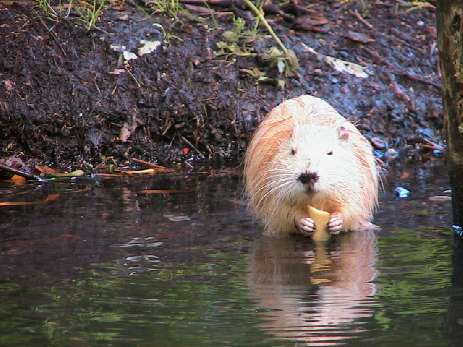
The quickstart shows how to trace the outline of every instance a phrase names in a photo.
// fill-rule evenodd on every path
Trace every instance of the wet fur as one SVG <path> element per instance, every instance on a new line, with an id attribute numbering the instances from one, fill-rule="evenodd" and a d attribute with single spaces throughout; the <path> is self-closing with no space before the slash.
<path id="1" fill-rule="evenodd" d="M 265 223 L 266 232 L 275 234 L 295 232 L 294 218 L 307 217 L 306 208 L 308 204 L 331 213 L 339 213 L 343 216 L 345 230 L 359 230 L 367 226 L 372 219 L 373 211 L 377 203 L 378 189 L 378 177 L 375 160 L 370 143 L 362 136 L 355 126 L 339 114 L 324 100 L 308 95 L 285 101 L 270 112 L 257 129 L 248 148 L 245 159 L 245 184 L 251 207 L 259 218 Z M 315 185 L 315 192 L 308 194 L 297 178 L 301 173 L 306 171 L 317 172 L 320 178 Z M 339 130 L 342 126 L 348 132 L 348 140 L 339 139 Z M 295 155 L 291 154 L 295 148 Z"/>

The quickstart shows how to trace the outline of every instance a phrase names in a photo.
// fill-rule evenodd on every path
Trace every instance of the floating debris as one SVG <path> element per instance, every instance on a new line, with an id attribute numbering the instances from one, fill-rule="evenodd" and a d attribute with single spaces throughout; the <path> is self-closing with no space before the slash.
<path id="1" fill-rule="evenodd" d="M 44 177 L 51 178 L 70 177 L 80 177 L 85 175 L 84 171 L 79 169 L 68 173 L 52 172 L 45 173 Z"/>
<path id="2" fill-rule="evenodd" d="M 166 217 L 168 219 L 173 222 L 186 221 L 190 221 L 191 219 L 191 218 L 185 215 L 179 215 L 165 214 L 164 217 Z"/>
<path id="3" fill-rule="evenodd" d="M 53 202 L 59 199 L 61 194 L 55 193 L 51 194 L 50 194 L 44 199 L 36 201 L 12 201 L 0 202 L 0 207 L 9 206 L 21 206 L 34 205 L 38 205 Z"/>
<path id="4" fill-rule="evenodd" d="M 410 191 L 408 189 L 398 186 L 400 187 L 396 187 L 394 191 L 397 197 L 402 198 L 408 198 L 410 195 Z"/>
<path id="5" fill-rule="evenodd" d="M 160 241 L 156 241 L 153 237 L 146 237 L 144 238 L 140 237 L 136 237 L 126 243 L 113 245 L 114 247 L 127 248 L 139 247 L 142 248 L 155 248 L 160 246 L 164 243 Z"/>
<path id="6" fill-rule="evenodd" d="M 445 195 L 437 195 L 435 196 L 429 197 L 428 201 L 439 202 L 443 202 L 450 201 L 453 199 L 449 196 Z"/>
<path id="7" fill-rule="evenodd" d="M 375 157 L 381 159 L 383 159 L 385 156 L 385 152 L 380 150 L 374 150 L 373 152 Z"/>
<path id="8" fill-rule="evenodd" d="M 457 236 L 462 237 L 463 237 L 463 227 L 462 227 L 458 225 L 452 225 L 452 230 Z"/>
<path id="9" fill-rule="evenodd" d="M 440 158 L 444 157 L 444 151 L 440 149 L 434 149 L 432 152 L 433 157 Z"/>

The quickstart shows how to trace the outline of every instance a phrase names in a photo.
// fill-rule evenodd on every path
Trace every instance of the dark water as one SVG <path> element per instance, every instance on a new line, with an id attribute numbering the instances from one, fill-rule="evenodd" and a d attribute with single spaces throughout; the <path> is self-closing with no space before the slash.
<path id="1" fill-rule="evenodd" d="M 364 346 L 459 346 L 463 340 L 463 257 L 460 248 L 454 246 L 450 230 L 450 201 L 431 201 L 429 197 L 444 195 L 448 187 L 445 172 L 439 164 L 429 163 L 423 168 L 398 168 L 387 181 L 376 221 L 383 229 L 377 234 L 350 233 L 325 246 L 313 244 L 305 238 L 273 239 L 264 237 L 249 215 L 241 198 L 242 187 L 240 176 L 214 173 L 183 176 L 62 181 L 45 186 L 29 185 L 18 187 L 5 183 L 0 186 L 1 201 L 36 201 L 35 205 L 0 207 L 0 346 L 326 346 L 341 345 Z M 411 199 L 398 201 L 391 192 L 396 184 L 412 189 Z M 168 194 L 147 194 L 146 189 L 175 190 Z"/>

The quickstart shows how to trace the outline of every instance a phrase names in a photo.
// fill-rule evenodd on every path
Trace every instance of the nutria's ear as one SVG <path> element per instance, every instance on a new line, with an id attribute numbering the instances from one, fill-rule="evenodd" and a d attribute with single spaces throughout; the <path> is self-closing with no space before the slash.
<path id="1" fill-rule="evenodd" d="M 338 136 L 341 141 L 347 141 L 349 138 L 349 131 L 343 126 L 342 126 L 338 128 Z"/>

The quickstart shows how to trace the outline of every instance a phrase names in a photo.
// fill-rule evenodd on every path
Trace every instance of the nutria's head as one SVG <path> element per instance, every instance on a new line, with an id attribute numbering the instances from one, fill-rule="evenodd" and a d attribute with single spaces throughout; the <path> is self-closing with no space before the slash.
<path id="1" fill-rule="evenodd" d="M 357 161 L 349 141 L 349 131 L 343 127 L 335 127 L 319 125 L 300 124 L 295 126 L 290 137 L 280 145 L 272 163 L 272 181 L 278 182 L 280 189 L 292 198 L 302 195 L 312 195 L 318 193 L 334 193 L 338 190 L 343 188 L 349 180 L 349 174 L 354 180 L 357 167 Z"/>

